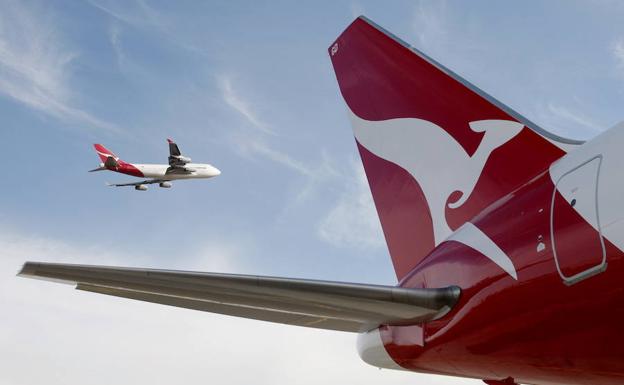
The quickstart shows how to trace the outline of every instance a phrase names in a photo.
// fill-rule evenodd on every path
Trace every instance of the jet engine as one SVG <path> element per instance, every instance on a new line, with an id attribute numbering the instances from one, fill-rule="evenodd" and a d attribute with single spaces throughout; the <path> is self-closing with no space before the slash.
<path id="1" fill-rule="evenodd" d="M 163 182 L 159 183 L 159 185 L 161 188 L 170 188 L 172 187 L 172 183 L 170 182 Z"/>
<path id="2" fill-rule="evenodd" d="M 141 184 L 135 186 L 135 190 L 142 191 L 146 191 L 148 188 L 148 186 Z"/>

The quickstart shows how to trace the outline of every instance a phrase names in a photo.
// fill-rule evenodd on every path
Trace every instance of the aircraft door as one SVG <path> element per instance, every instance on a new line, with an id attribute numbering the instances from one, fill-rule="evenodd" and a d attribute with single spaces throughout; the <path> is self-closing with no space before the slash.
<path id="1" fill-rule="evenodd" d="M 604 241 L 601 233 L 598 206 L 598 183 L 602 156 L 596 156 L 568 171 L 559 178 L 553 192 L 551 208 L 551 235 L 553 254 L 559 274 L 566 285 L 571 285 L 606 270 L 606 255 Z"/>

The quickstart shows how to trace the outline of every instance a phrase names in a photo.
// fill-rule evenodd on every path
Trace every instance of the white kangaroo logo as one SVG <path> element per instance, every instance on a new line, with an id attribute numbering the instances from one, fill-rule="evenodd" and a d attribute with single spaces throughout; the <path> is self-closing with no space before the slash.
<path id="1" fill-rule="evenodd" d="M 422 188 L 430 210 L 433 223 L 435 244 L 437 245 L 453 234 L 445 218 L 445 205 L 450 195 L 457 190 L 463 194 L 457 201 L 449 204 L 449 208 L 457 208 L 464 204 L 470 196 L 492 151 L 504 144 L 520 133 L 524 125 L 515 121 L 499 120 L 485 120 L 470 122 L 469 127 L 476 132 L 485 132 L 484 136 L 476 152 L 470 157 L 461 145 L 446 131 L 432 122 L 415 118 L 400 118 L 381 121 L 369 121 L 360 118 L 350 111 L 355 136 L 359 143 L 375 155 L 400 166 L 412 175 Z"/>

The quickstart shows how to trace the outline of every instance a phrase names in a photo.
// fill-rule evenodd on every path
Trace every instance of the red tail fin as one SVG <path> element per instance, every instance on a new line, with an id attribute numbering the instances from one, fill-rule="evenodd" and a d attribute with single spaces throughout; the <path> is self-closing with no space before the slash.
<path id="1" fill-rule="evenodd" d="M 98 144 L 94 144 L 94 147 L 98 155 L 103 163 L 105 163 L 109 157 L 113 157 L 117 162 L 119 159 L 114 153 L 103 146 L 104 145 Z"/>
<path id="2" fill-rule="evenodd" d="M 341 92 L 349 108 L 357 143 L 398 278 L 403 278 L 438 244 L 448 237 L 453 231 L 491 204 L 546 169 L 555 160 L 565 154 L 565 149 L 577 143 L 547 133 L 420 52 L 410 47 L 361 16 L 354 21 L 330 47 L 329 51 Z"/>

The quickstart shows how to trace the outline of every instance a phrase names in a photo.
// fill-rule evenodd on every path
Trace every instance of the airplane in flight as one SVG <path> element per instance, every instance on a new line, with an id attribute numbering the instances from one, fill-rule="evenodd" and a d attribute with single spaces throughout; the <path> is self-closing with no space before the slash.
<path id="1" fill-rule="evenodd" d="M 94 144 L 95 149 L 102 162 L 99 167 L 89 171 L 92 172 L 108 170 L 142 178 L 151 178 L 137 182 L 111 184 L 107 185 L 117 187 L 132 186 L 139 191 L 146 191 L 149 184 L 158 184 L 162 188 L 172 188 L 172 180 L 191 179 L 200 179 L 211 178 L 220 175 L 221 171 L 215 167 L 209 164 L 203 164 L 191 163 L 191 158 L 182 155 L 177 144 L 170 139 L 167 139 L 170 154 L 168 160 L 169 165 L 159 164 L 133 164 L 125 162 L 118 157 L 111 151 L 107 149 L 101 144 Z"/>
<path id="2" fill-rule="evenodd" d="M 489 385 L 533 384 L 540 385 L 583 384 L 606 385 L 624 383 L 624 179 L 621 170 L 624 163 L 624 123 L 586 142 L 566 139 L 549 133 L 365 17 L 359 17 L 329 46 L 328 53 L 347 109 L 398 281 L 395 286 L 242 275 L 114 267 L 26 262 L 19 275 L 68 282 L 81 290 L 168 305 L 286 324 L 358 333 L 357 349 L 363 361 L 378 367 L 480 379 Z"/>

